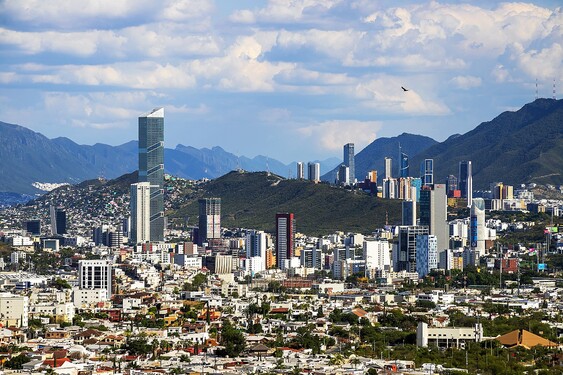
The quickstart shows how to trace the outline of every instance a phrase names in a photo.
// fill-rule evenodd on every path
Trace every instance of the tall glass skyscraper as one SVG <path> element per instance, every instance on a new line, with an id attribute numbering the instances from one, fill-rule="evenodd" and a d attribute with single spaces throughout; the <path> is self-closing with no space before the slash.
<path id="1" fill-rule="evenodd" d="M 400 156 L 401 154 L 400 163 L 400 176 L 401 178 L 405 178 L 409 176 L 409 159 L 407 154 L 401 151 Z"/>
<path id="2" fill-rule="evenodd" d="M 150 182 L 150 241 L 164 241 L 164 108 L 158 108 L 145 115 L 139 117 L 139 182 Z"/>
<path id="3" fill-rule="evenodd" d="M 343 158 L 344 162 L 343 164 L 347 166 L 349 168 L 349 172 L 350 184 L 352 185 L 354 184 L 356 179 L 355 170 L 355 160 L 354 143 L 349 143 L 344 145 L 344 153 Z"/>
<path id="4" fill-rule="evenodd" d="M 421 164 L 421 173 L 422 185 L 425 186 L 431 186 L 434 184 L 433 179 L 433 159 L 425 159 Z"/>
<path id="5" fill-rule="evenodd" d="M 472 204 L 472 165 L 471 161 L 461 161 L 459 164 L 459 179 L 458 177 L 459 188 L 461 192 L 461 195 L 463 198 L 467 198 L 467 204 L 470 208 Z"/>

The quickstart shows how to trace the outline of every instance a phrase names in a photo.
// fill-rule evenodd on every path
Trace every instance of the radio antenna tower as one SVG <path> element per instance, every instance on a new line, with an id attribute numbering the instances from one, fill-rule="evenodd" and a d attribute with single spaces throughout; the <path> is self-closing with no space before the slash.
<path id="1" fill-rule="evenodd" d="M 537 100 L 539 98 L 538 93 L 538 81 L 536 77 L 535 84 L 535 99 Z"/>
<path id="2" fill-rule="evenodd" d="M 554 77 L 553 82 L 552 98 L 552 99 L 556 100 L 556 82 Z"/>

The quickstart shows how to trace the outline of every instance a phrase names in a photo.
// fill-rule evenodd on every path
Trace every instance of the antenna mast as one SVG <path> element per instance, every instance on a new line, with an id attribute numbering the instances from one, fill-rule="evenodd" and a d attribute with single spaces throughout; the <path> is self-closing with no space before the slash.
<path id="1" fill-rule="evenodd" d="M 556 100 L 556 82 L 554 77 L 553 82 L 552 98 L 552 99 Z"/>
<path id="2" fill-rule="evenodd" d="M 538 93 L 538 81 L 536 77 L 535 84 L 535 99 L 537 100 L 539 98 Z"/>

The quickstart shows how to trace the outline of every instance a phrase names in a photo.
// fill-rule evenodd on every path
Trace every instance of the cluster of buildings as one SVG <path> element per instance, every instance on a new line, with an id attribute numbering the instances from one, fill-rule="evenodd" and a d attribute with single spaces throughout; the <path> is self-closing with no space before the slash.
<path id="1" fill-rule="evenodd" d="M 448 325 L 448 313 L 454 310 L 483 319 L 488 315 L 479 306 L 491 303 L 525 310 L 540 308 L 540 301 L 554 312 L 563 308 L 554 278 L 535 279 L 533 286 L 523 286 L 517 296 L 503 289 L 486 295 L 465 285 L 464 289 L 400 292 L 402 284 L 415 284 L 435 270 L 449 271 L 479 264 L 485 272 L 495 269 L 518 273 L 520 255 L 538 254 L 537 269 L 546 266 L 541 260 L 548 249 L 495 248 L 497 233 L 535 223 L 507 223 L 485 218 L 486 210 L 522 207 L 518 200 L 525 201 L 527 210 L 547 210 L 557 216 L 562 202 L 546 205 L 534 201 L 524 188 L 519 191 L 497 182 L 488 194 L 472 190 L 472 161 L 459 162 L 459 176 L 449 176 L 445 184 L 435 183 L 433 159 L 423 161 L 420 177 L 409 177 L 409 157 L 401 151 L 399 178 L 393 177 L 392 158 L 386 158 L 382 184 L 378 184 L 377 171 L 371 171 L 364 182 L 356 184 L 353 143 L 344 145 L 344 162 L 338 169 L 337 183 L 346 186 L 357 185 L 388 199 L 402 199 L 402 223 L 377 229 L 368 235 L 338 232 L 319 237 L 306 236 L 297 231 L 299 218 L 289 211 L 275 214 L 275 234 L 248 228 L 227 230 L 221 227 L 221 198 L 207 197 L 199 200 L 198 225 L 188 232 L 173 233 L 167 229 L 164 195 L 164 111 L 161 107 L 139 118 L 139 180 L 130 185 L 129 200 L 103 193 L 103 216 L 114 217 L 114 223 L 91 227 L 91 239 L 77 235 L 66 211 L 51 203 L 49 234 L 41 226 L 41 219 L 29 218 L 23 227 L 2 229 L 1 239 L 10 246 L 10 260 L 0 259 L 0 277 L 0 324 L 11 329 L 0 329 L 0 342 L 22 344 L 33 349 L 26 371 L 54 368 L 61 374 L 99 374 L 109 371 L 123 373 L 119 363 L 129 366 L 129 374 L 166 372 L 175 367 L 181 373 L 218 371 L 232 374 L 274 371 L 280 351 L 285 368 L 308 367 L 308 372 L 364 374 L 369 368 L 379 371 L 415 369 L 414 362 L 364 358 L 353 364 L 334 364 L 335 347 L 323 346 L 324 358 L 309 350 L 267 346 L 282 331 L 287 339 L 297 337 L 299 330 L 313 322 L 315 334 L 328 339 L 335 324 L 325 317 L 333 311 L 344 311 L 374 324 L 385 311 L 381 306 L 391 306 L 405 313 L 419 302 L 431 302 L 436 308 L 426 313 L 416 330 L 416 345 L 464 348 L 465 343 L 487 340 L 482 325 L 455 328 Z M 205 346 L 211 356 L 221 346 L 216 335 L 224 318 L 231 320 L 239 330 L 247 330 L 255 323 L 261 323 L 262 335 L 244 334 L 247 350 L 239 359 L 216 358 L 212 365 L 198 349 Z M 41 251 L 60 258 L 62 247 L 76 250 L 53 275 L 42 276 L 20 272 L 30 261 L 31 254 Z M 128 338 L 143 332 L 149 343 L 167 341 L 173 347 L 160 352 L 160 364 L 150 360 L 151 355 L 133 355 L 119 350 L 125 347 Z M 469 217 L 449 221 L 448 205 L 462 205 L 469 208 Z M 320 182 L 320 164 L 308 163 L 308 180 Z M 559 239 L 555 251 L 563 251 L 563 240 L 556 225 L 545 234 Z M 261 315 L 249 320 L 248 313 L 251 304 L 265 307 Z M 344 281 L 352 277 L 361 278 L 367 287 L 360 290 Z M 360 338 L 351 334 L 346 339 L 338 338 L 338 344 L 362 344 Z M 294 292 L 281 301 L 273 285 Z M 78 316 L 88 311 L 89 317 L 82 328 L 75 325 Z M 556 345 L 525 334 L 529 342 L 539 342 L 548 347 Z M 138 321 L 158 323 L 158 328 L 138 327 Z M 304 179 L 304 163 L 297 163 L 297 178 Z M 204 282 L 192 288 L 199 274 L 207 276 Z M 112 353 L 113 361 L 102 360 L 102 353 Z M 28 329 L 39 324 L 44 328 L 40 333 Z M 503 338 L 503 344 L 514 341 L 513 336 Z M 54 353 L 61 348 L 66 351 L 61 357 Z M 56 348 L 46 353 L 42 348 Z"/>

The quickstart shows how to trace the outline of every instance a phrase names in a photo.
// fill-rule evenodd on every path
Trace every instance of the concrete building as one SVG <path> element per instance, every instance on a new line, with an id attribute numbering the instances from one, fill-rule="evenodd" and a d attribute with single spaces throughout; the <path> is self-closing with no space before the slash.
<path id="1" fill-rule="evenodd" d="M 294 257 L 295 245 L 295 218 L 293 213 L 278 213 L 276 216 L 276 258 L 277 268 L 284 270 L 286 269 L 286 261 L 290 260 Z"/>
<path id="2" fill-rule="evenodd" d="M 112 294 L 112 267 L 108 260 L 79 260 L 79 289 L 105 289 L 106 293 L 106 298 L 109 300 Z"/>
<path id="3" fill-rule="evenodd" d="M 449 327 L 441 328 L 429 327 L 427 323 L 423 322 L 419 322 L 417 328 L 417 335 L 416 340 L 417 346 L 421 347 L 436 346 L 442 348 L 448 348 L 452 347 L 459 348 L 465 348 L 469 342 L 481 342 L 483 337 L 483 328 L 480 323 L 476 324 L 472 327 Z"/>
<path id="4" fill-rule="evenodd" d="M 304 179 L 304 163 L 302 162 L 297 162 L 296 169 L 296 178 L 302 180 Z"/>
<path id="5" fill-rule="evenodd" d="M 441 251 L 449 247 L 449 229 L 447 219 L 447 199 L 445 185 L 443 184 L 435 184 L 431 186 L 425 186 L 420 193 L 420 200 L 418 201 L 420 208 L 420 216 L 419 225 L 429 226 L 429 234 L 435 235 L 437 239 L 438 251 Z"/>
<path id="6" fill-rule="evenodd" d="M 308 180 L 312 181 L 316 183 L 320 182 L 320 178 L 321 174 L 320 169 L 320 163 L 309 162 L 308 165 Z"/>
<path id="7" fill-rule="evenodd" d="M 371 238 L 366 238 L 363 242 L 363 258 L 366 263 L 366 275 L 370 278 L 375 278 L 376 270 L 383 269 L 390 270 L 391 268 L 390 249 L 388 240 L 378 240 Z"/>
<path id="8" fill-rule="evenodd" d="M 349 176 L 348 183 L 351 185 L 355 184 L 356 180 L 355 169 L 355 160 L 354 143 L 349 143 L 343 146 L 343 151 L 344 155 L 343 156 L 344 165 L 348 167 L 349 171 Z"/>
<path id="9" fill-rule="evenodd" d="M 392 178 L 392 158 L 388 157 L 385 157 L 384 161 L 384 165 L 385 171 L 384 178 L 387 179 Z"/>
<path id="10" fill-rule="evenodd" d="M 28 327 L 29 305 L 29 297 L 25 296 L 16 295 L 9 293 L 0 293 L 0 321 L 4 327 L 14 326 L 20 328 L 24 328 Z"/>
<path id="11" fill-rule="evenodd" d="M 130 206 L 131 218 L 130 239 L 131 243 L 135 244 L 149 242 L 151 237 L 151 232 L 150 228 L 151 224 L 151 202 L 150 198 L 151 190 L 151 186 L 149 182 L 140 182 L 131 185 L 131 193 Z"/>
<path id="12" fill-rule="evenodd" d="M 199 200 L 199 220 L 198 243 L 199 246 L 209 242 L 209 240 L 221 238 L 221 198 L 204 198 Z"/>

